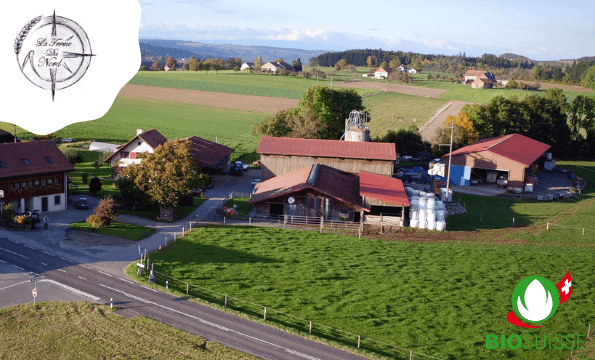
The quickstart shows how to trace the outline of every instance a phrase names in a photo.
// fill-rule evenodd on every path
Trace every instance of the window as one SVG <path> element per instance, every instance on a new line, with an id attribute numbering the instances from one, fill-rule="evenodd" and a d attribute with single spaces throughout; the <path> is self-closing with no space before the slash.
<path id="1" fill-rule="evenodd" d="M 45 161 L 46 160 L 49 164 L 52 164 L 53 163 L 52 159 L 48 156 L 44 157 Z"/>
<path id="2" fill-rule="evenodd" d="M 54 199 L 54 204 L 56 205 L 60 205 L 61 201 L 61 197 L 60 195 L 56 195 Z"/>
<path id="3" fill-rule="evenodd" d="M 129 154 L 131 153 L 128 152 L 124 152 L 124 156 L 122 157 L 126 158 L 129 158 Z"/>
<path id="4" fill-rule="evenodd" d="M 35 187 L 41 186 L 40 185 L 40 179 L 36 179 L 35 182 Z"/>
<path id="5" fill-rule="evenodd" d="M 25 181 L 22 182 L 22 187 L 23 189 L 27 189 L 27 182 Z"/>
<path id="6" fill-rule="evenodd" d="M 10 190 L 13 191 L 15 190 L 15 184 L 16 183 L 12 182 L 10 184 Z"/>
<path id="7" fill-rule="evenodd" d="M 48 185 L 53 185 L 53 178 L 49 178 L 48 181 Z"/>
<path id="8" fill-rule="evenodd" d="M 29 183 L 29 189 L 33 189 L 33 181 L 30 180 Z"/>
<path id="9" fill-rule="evenodd" d="M 55 185 L 60 185 L 60 179 L 61 178 L 57 177 L 55 179 Z"/>
<path id="10" fill-rule="evenodd" d="M 17 192 L 20 191 L 20 184 L 18 181 L 16 184 L 16 190 Z"/>
<path id="11" fill-rule="evenodd" d="M 46 179 L 42 179 L 42 187 L 46 187 Z"/>
<path id="12" fill-rule="evenodd" d="M 26 159 L 21 159 L 23 163 L 27 166 L 30 166 L 30 164 L 28 160 Z"/>
<path id="13" fill-rule="evenodd" d="M 4 168 L 2 169 L 6 168 L 6 166 L 1 160 L 0 163 L 0 168 Z"/>
<path id="14" fill-rule="evenodd" d="M 138 143 L 138 146 L 142 145 L 141 144 L 140 140 Z"/>

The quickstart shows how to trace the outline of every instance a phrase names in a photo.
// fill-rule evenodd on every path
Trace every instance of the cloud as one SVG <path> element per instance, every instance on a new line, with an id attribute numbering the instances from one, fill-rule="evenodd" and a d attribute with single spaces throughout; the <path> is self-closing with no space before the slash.
<path id="1" fill-rule="evenodd" d="M 328 40 L 328 31 L 320 29 L 318 30 L 311 30 L 307 29 L 305 30 L 299 30 L 295 29 L 290 32 L 291 33 L 272 35 L 260 36 L 259 39 L 276 40 L 297 41 L 301 41 L 306 39 L 310 39 L 319 38 L 324 40 Z"/>

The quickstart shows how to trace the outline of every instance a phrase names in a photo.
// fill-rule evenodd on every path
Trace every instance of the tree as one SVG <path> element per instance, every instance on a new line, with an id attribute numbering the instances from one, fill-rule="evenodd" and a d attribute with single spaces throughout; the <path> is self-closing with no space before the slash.
<path id="1" fill-rule="evenodd" d="M 513 77 L 510 81 L 509 80 L 505 86 L 505 88 L 513 88 L 513 89 L 518 87 L 518 85 L 514 78 Z"/>
<path id="2" fill-rule="evenodd" d="M 188 71 L 190 70 L 189 67 L 189 62 L 187 61 L 186 60 L 183 64 L 183 69 L 184 71 Z"/>
<path id="3" fill-rule="evenodd" d="M 337 62 L 335 65 L 335 70 L 338 71 L 345 69 L 347 69 L 348 64 L 347 61 L 348 60 L 342 59 L 338 61 Z"/>
<path id="4" fill-rule="evenodd" d="M 284 62 L 284 59 L 282 58 L 278 58 L 274 60 L 272 61 L 274 62 Z"/>
<path id="5" fill-rule="evenodd" d="M 161 70 L 161 66 L 159 61 L 155 60 L 152 65 L 151 67 L 152 71 L 159 71 Z"/>
<path id="6" fill-rule="evenodd" d="M 139 71 L 147 71 L 147 69 L 148 69 L 146 65 L 141 65 Z"/>
<path id="7" fill-rule="evenodd" d="M 254 64 L 254 69 L 253 67 L 254 72 L 258 72 L 257 73 L 261 71 L 261 68 L 263 64 L 262 60 L 262 56 L 259 56 L 255 59 Z"/>
<path id="8" fill-rule="evenodd" d="M 297 138 L 316 139 L 318 135 L 324 130 L 326 126 L 317 118 L 312 110 L 306 107 L 301 114 L 295 114 L 289 117 L 288 122 L 287 120 L 288 125 L 291 129 L 290 133 L 288 134 L 290 137 Z"/>
<path id="9" fill-rule="evenodd" d="M 69 148 L 61 149 L 61 150 L 71 164 L 73 165 L 77 163 L 81 163 L 84 159 L 83 158 L 80 150 L 68 147 Z"/>
<path id="10" fill-rule="evenodd" d="M 431 144 L 422 140 L 421 136 L 413 124 L 410 128 L 406 129 L 402 128 L 396 131 L 391 130 L 385 135 L 381 137 L 373 139 L 374 142 L 394 143 L 397 153 L 406 154 L 416 154 L 420 151 L 427 151 L 431 148 Z"/>
<path id="11" fill-rule="evenodd" d="M 570 127 L 572 140 L 579 143 L 584 143 L 584 138 L 581 133 L 581 129 L 585 131 L 586 135 L 595 126 L 595 98 L 579 95 L 567 107 L 568 120 Z"/>
<path id="12" fill-rule="evenodd" d="M 157 147 L 153 153 L 143 155 L 141 164 L 129 166 L 123 169 L 122 176 L 132 178 L 139 190 L 143 191 L 156 203 L 163 209 L 171 209 L 178 205 L 181 199 L 200 185 L 201 181 L 199 177 L 200 171 L 196 162 L 191 154 L 192 146 L 191 142 L 187 141 L 175 140 L 177 141 L 169 141 L 164 144 Z"/>
<path id="13" fill-rule="evenodd" d="M 394 70 L 398 68 L 400 65 L 400 59 L 396 56 L 394 54 L 390 61 L 388 66 Z"/>
<path id="14" fill-rule="evenodd" d="M 353 74 L 357 73 L 357 67 L 354 65 L 350 64 L 349 66 L 348 64 L 348 70 L 349 70 L 351 74 Z"/>
<path id="15" fill-rule="evenodd" d="M 216 71 L 216 75 L 218 70 L 222 70 L 223 69 L 225 65 L 224 61 L 218 58 L 216 58 L 210 60 L 211 68 Z"/>
<path id="16" fill-rule="evenodd" d="M 188 67 L 190 71 L 195 71 L 195 72 L 199 70 L 199 66 L 200 62 L 193 56 L 192 55 L 188 61 Z"/>
<path id="17" fill-rule="evenodd" d="M 458 147 L 474 143 L 480 139 L 480 133 L 475 129 L 474 124 L 469 117 L 465 112 L 461 112 L 455 117 L 449 115 L 443 124 L 443 141 L 449 141 L 450 137 L 450 129 L 453 119 L 454 121 L 454 133 L 457 135 L 454 140 Z"/>
<path id="18" fill-rule="evenodd" d="M 404 83 L 409 83 L 411 80 L 409 75 L 406 71 L 405 73 L 403 73 L 401 77 L 401 81 Z"/>
<path id="19" fill-rule="evenodd" d="M 99 168 L 101 168 L 103 166 L 104 162 L 100 160 L 96 160 L 98 161 L 94 161 L 92 165 L 93 165 L 93 167 L 97 169 L 97 173 L 99 174 Z"/>
<path id="20" fill-rule="evenodd" d="M 376 56 L 368 56 L 366 61 L 366 65 L 367 63 L 368 67 L 371 67 L 376 64 L 376 60 L 377 60 Z"/>
<path id="21" fill-rule="evenodd" d="M 419 72 L 423 71 L 422 70 L 422 64 L 419 62 L 417 62 L 413 64 L 413 69 L 414 69 Z"/>
<path id="22" fill-rule="evenodd" d="M 100 190 L 101 192 L 102 185 L 101 180 L 96 176 L 92 178 L 89 184 L 89 191 L 94 194 L 97 194 Z"/>
<path id="23" fill-rule="evenodd" d="M 283 137 L 288 136 L 292 129 L 289 124 L 290 117 L 297 115 L 299 111 L 297 108 L 288 108 L 290 109 L 280 110 L 276 114 L 267 116 L 264 121 L 255 125 L 252 132 L 255 135 L 278 137 Z"/>
<path id="24" fill-rule="evenodd" d="M 175 59 L 170 56 L 168 56 L 166 60 L 166 66 L 168 66 L 171 71 L 173 71 L 177 69 L 177 63 Z"/>
<path id="25" fill-rule="evenodd" d="M 385 68 L 389 67 L 388 66 L 388 63 L 385 61 L 383 61 L 380 65 L 380 67 Z"/>
<path id="26" fill-rule="evenodd" d="M 210 60 L 206 60 L 202 62 L 201 65 L 202 70 L 205 70 L 205 73 L 209 73 L 208 72 L 212 67 Z"/>
<path id="27" fill-rule="evenodd" d="M 148 195 L 137 187 L 134 181 L 136 177 L 135 171 L 137 167 L 132 167 L 127 171 L 131 173 L 127 176 L 122 176 L 115 182 L 120 192 L 120 196 L 126 207 L 132 210 L 136 210 L 139 208 L 153 208 L 155 204 Z"/>
<path id="28" fill-rule="evenodd" d="M 581 84 L 582 86 L 590 89 L 595 90 L 595 66 L 592 66 L 589 68 L 582 74 L 581 79 Z"/>
<path id="29" fill-rule="evenodd" d="M 117 210 L 116 205 L 114 201 L 111 197 L 107 197 L 99 201 L 98 206 L 94 210 L 95 214 L 90 216 L 85 221 L 92 224 L 94 228 L 99 228 L 108 226 L 116 220 L 117 214 Z"/>
<path id="30" fill-rule="evenodd" d="M 293 62 L 293 70 L 296 72 L 301 72 L 302 70 L 302 65 L 301 60 L 299 57 L 297 60 Z"/>

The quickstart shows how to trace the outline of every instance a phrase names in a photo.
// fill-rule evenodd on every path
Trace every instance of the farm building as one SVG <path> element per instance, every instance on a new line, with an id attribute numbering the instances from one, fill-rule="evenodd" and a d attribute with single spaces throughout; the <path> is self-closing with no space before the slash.
<path id="1" fill-rule="evenodd" d="M 115 144 L 100 142 L 95 142 L 95 141 L 90 144 L 89 149 L 90 151 L 101 152 L 105 152 L 110 151 L 108 152 L 113 152 L 117 151 L 119 145 Z"/>
<path id="2" fill-rule="evenodd" d="M 253 68 L 254 68 L 254 63 L 248 62 L 244 62 L 241 66 L 240 70 L 249 70 Z"/>
<path id="3" fill-rule="evenodd" d="M 392 69 L 391 68 L 387 68 L 379 67 L 379 68 L 375 70 L 374 75 L 375 78 L 382 78 L 386 79 L 392 73 Z"/>
<path id="4" fill-rule="evenodd" d="M 265 180 L 315 164 L 326 165 L 345 172 L 356 174 L 363 170 L 369 172 L 382 175 L 392 176 L 396 157 L 396 152 L 394 144 L 390 143 L 364 142 L 311 139 L 288 138 L 262 137 L 256 152 L 261 156 L 261 179 Z"/>
<path id="5" fill-rule="evenodd" d="M 262 214 L 272 216 L 294 216 L 311 217 L 313 222 L 322 217 L 327 220 L 359 222 L 366 222 L 366 216 L 373 218 L 380 214 L 399 217 L 398 222 L 402 225 L 402 216 L 409 204 L 405 190 L 401 181 L 390 177 L 360 171 L 358 175 L 352 174 L 323 165 L 313 164 L 297 170 L 272 178 L 257 185 L 257 189 L 249 203 L 254 204 L 256 214 Z"/>
<path id="6" fill-rule="evenodd" d="M 493 138 L 484 139 L 470 145 L 457 150 L 452 153 L 451 180 L 456 185 L 469 186 L 472 179 L 476 179 L 489 182 L 496 183 L 498 178 L 507 179 L 507 187 L 516 190 L 523 191 L 525 183 L 532 181 L 532 166 L 551 146 L 518 134 L 512 134 Z M 448 154 L 443 156 L 448 164 Z"/>
<path id="7" fill-rule="evenodd" d="M 52 141 L 36 141 L 32 142 L 0 143 L 0 189 L 4 194 L 2 200 L 4 204 L 13 203 L 15 210 L 22 212 L 36 210 L 43 212 L 65 210 L 67 195 L 67 173 L 76 170 L 66 157 Z"/>
<path id="8" fill-rule="evenodd" d="M 483 89 L 492 88 L 494 84 L 491 80 L 484 76 L 480 76 L 471 83 L 471 87 L 474 88 L 479 89 Z"/>
<path id="9" fill-rule="evenodd" d="M 142 159 L 137 158 L 137 154 L 146 152 L 151 153 L 160 145 L 164 144 L 167 140 L 164 136 L 155 129 L 145 132 L 141 129 L 137 129 L 137 135 L 129 141 L 118 148 L 113 154 L 108 157 L 105 161 L 110 163 L 111 167 L 117 167 L 118 171 L 132 164 L 139 164 Z"/>
<path id="10" fill-rule="evenodd" d="M 467 70 L 465 74 L 464 75 L 464 81 L 467 85 L 475 81 L 476 79 L 481 77 L 489 79 L 492 82 L 496 82 L 496 79 L 494 74 L 481 70 Z"/>
<path id="11" fill-rule="evenodd" d="M 510 77 L 500 76 L 496 76 L 496 81 L 503 86 L 506 86 L 511 79 Z"/>
<path id="12" fill-rule="evenodd" d="M 281 70 L 289 71 L 293 71 L 293 69 L 292 65 L 290 65 L 284 62 L 267 62 L 266 64 L 262 65 L 261 70 L 261 71 L 275 73 Z"/>
<path id="13" fill-rule="evenodd" d="M 208 173 L 217 173 L 219 172 L 228 173 L 230 168 L 230 154 L 234 152 L 235 149 L 194 136 L 182 139 L 183 140 L 188 140 L 192 142 L 192 155 L 203 172 Z"/>

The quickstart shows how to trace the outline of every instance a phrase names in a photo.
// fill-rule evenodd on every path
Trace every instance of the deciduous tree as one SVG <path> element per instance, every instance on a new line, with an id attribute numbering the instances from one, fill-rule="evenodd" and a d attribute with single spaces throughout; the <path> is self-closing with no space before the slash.
<path id="1" fill-rule="evenodd" d="M 342 70 L 347 68 L 348 65 L 347 61 L 348 60 L 342 59 L 338 61 L 337 62 L 335 65 L 335 70 L 338 71 Z"/>

